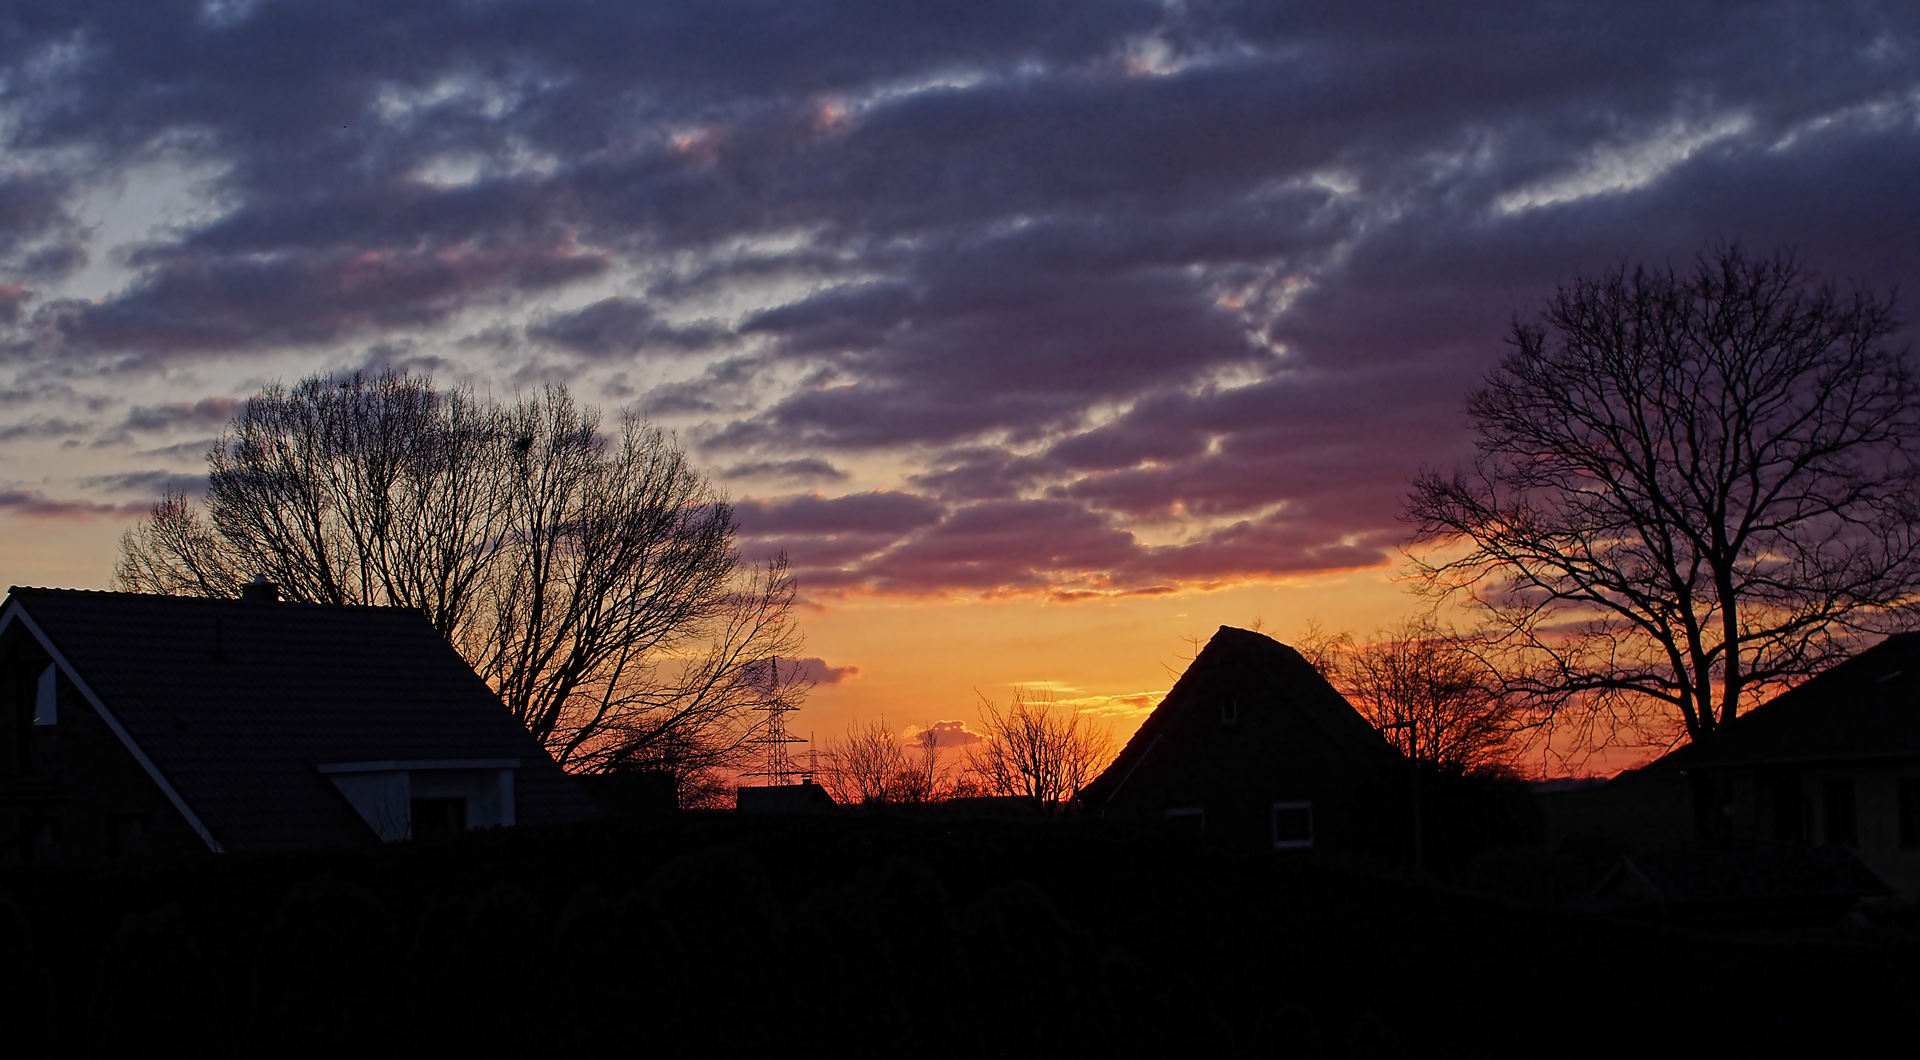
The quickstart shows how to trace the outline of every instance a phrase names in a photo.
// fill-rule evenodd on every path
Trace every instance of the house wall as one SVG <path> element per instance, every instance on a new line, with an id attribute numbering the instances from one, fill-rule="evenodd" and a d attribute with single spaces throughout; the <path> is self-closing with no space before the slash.
<path id="1" fill-rule="evenodd" d="M 0 864 L 99 863 L 158 856 L 192 856 L 209 853 L 208 847 L 72 682 L 61 672 L 56 680 L 57 720 L 53 725 L 33 725 L 36 683 L 50 659 L 35 638 L 16 625 L 0 644 Z"/>
<path id="2" fill-rule="evenodd" d="M 1763 842 L 1841 843 L 1848 846 L 1889 885 L 1905 893 L 1920 893 L 1920 846 L 1902 846 L 1900 790 L 1901 780 L 1920 782 L 1920 762 L 1887 762 L 1750 772 L 1756 807 L 1754 830 Z M 1830 834 L 1830 781 L 1852 785 L 1854 833 L 1851 843 L 1845 836 Z M 1794 815 L 1797 810 L 1798 839 L 1781 839 L 1781 816 Z M 1797 805 L 1780 806 L 1781 794 L 1783 789 L 1797 794 Z"/>
<path id="3" fill-rule="evenodd" d="M 1920 782 L 1920 761 L 1889 762 L 1695 771 L 1693 780 L 1696 799 L 1696 841 L 1705 846 L 1728 845 L 1838 844 L 1847 846 L 1892 888 L 1908 894 L 1920 894 L 1920 845 L 1902 845 L 1900 781 Z M 1853 838 L 1832 833 L 1829 811 L 1830 781 L 1850 785 L 1853 793 Z M 1716 806 L 1727 821 L 1718 835 L 1711 826 Z"/>

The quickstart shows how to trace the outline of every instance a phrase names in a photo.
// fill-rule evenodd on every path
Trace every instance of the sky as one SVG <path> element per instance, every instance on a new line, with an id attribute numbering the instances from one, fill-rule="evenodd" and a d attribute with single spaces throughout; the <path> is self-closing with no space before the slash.
<path id="1" fill-rule="evenodd" d="M 792 557 L 818 689 L 793 726 L 824 739 L 858 717 L 902 726 L 973 717 L 972 703 L 1036 684 L 1128 734 L 1217 625 L 1258 626 L 1286 641 L 1311 621 L 1364 634 L 1416 609 L 1400 581 L 1407 480 L 1472 454 L 1462 398 L 1506 350 L 1502 336 L 1568 280 L 1628 263 L 1683 266 L 1721 242 L 1792 252 L 1835 282 L 1912 292 L 1920 279 L 1920 7 L 1909 3 L 1318 3 L 780 0 L 299 3 L 7 1 L 0 25 L 0 580 L 106 588 L 120 535 L 164 489 L 203 486 L 205 448 L 250 392 L 309 374 L 393 366 L 498 396 L 556 381 L 609 412 L 632 407 L 671 428 L 738 506 L 744 550 Z"/>

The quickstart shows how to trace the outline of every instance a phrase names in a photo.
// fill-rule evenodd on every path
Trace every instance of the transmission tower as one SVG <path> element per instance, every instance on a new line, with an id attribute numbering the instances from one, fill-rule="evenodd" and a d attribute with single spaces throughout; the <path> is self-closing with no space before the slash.
<path id="1" fill-rule="evenodd" d="M 798 709 L 779 693 L 778 660 L 778 656 L 770 657 L 767 674 L 767 694 L 761 705 L 753 709 L 768 714 L 766 721 L 757 727 L 760 734 L 750 738 L 748 742 L 763 745 L 763 765 L 762 770 L 740 774 L 744 778 L 759 778 L 767 785 L 788 785 L 796 782 L 795 777 L 804 773 L 810 781 L 812 770 L 798 767 L 789 751 L 789 745 L 810 741 L 789 733 L 786 721 L 787 716 Z"/>

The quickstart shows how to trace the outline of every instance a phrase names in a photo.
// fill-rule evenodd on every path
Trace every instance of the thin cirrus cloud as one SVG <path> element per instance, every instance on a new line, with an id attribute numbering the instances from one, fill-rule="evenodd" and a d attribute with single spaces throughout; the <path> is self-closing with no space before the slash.
<path id="1" fill-rule="evenodd" d="M 752 484 L 738 516 L 752 548 L 786 548 L 810 593 L 1117 595 L 1389 564 L 1407 477 L 1469 456 L 1459 398 L 1502 353 L 1504 329 L 1572 276 L 1629 261 L 1682 265 L 1718 240 L 1787 248 L 1835 279 L 1911 289 L 1920 275 L 1920 12 L 1905 4 L 1638 2 L 1575 7 L 1535 0 L 1466 5 L 968 2 L 456 3 L 204 5 L 72 3 L 0 14 L 0 93 L 12 173 L 0 175 L 0 373 L 15 442 L 56 444 L 89 428 L 87 379 L 195 379 L 201 393 L 242 393 L 288 366 L 430 365 L 441 376 L 568 380 L 673 423 L 722 477 Z M 87 197 L 168 164 L 202 175 L 198 207 L 109 247 L 86 212 Z M 151 466 L 134 433 L 218 429 L 224 405 L 145 397 L 103 441 L 127 461 L 73 486 L 105 493 Z M 119 279 L 87 290 L 74 278 L 110 264 Z"/>
<path id="2" fill-rule="evenodd" d="M 86 498 L 65 499 L 50 497 L 34 490 L 0 490 L 0 511 L 34 520 L 55 521 L 83 521 L 101 518 L 118 518 L 145 513 L 151 506 L 151 502 L 106 503 Z"/>

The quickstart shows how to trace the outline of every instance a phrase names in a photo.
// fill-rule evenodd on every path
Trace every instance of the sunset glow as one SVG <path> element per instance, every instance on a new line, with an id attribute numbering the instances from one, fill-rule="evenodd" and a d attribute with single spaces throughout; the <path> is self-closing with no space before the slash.
<path id="1" fill-rule="evenodd" d="M 0 180 L 0 578 L 15 584 L 107 588 L 120 534 L 166 490 L 202 491 L 205 450 L 250 393 L 313 373 L 396 367 L 500 397 L 562 380 L 614 422 L 629 407 L 670 428 L 737 505 L 746 555 L 792 557 L 818 686 L 793 727 L 822 739 L 881 716 L 895 729 L 974 718 L 977 701 L 1036 686 L 1127 736 L 1218 625 L 1259 626 L 1285 642 L 1311 622 L 1367 636 L 1417 608 L 1398 581 L 1409 478 L 1472 458 L 1462 397 L 1505 351 L 1504 332 L 1572 275 L 1624 261 L 1684 262 L 1716 240 L 1791 247 L 1823 275 L 1912 291 L 1920 277 L 1920 28 L 1899 7 L 1737 22 L 1671 6 L 1570 26 L 1548 10 L 1399 12 L 1335 5 L 1319 20 L 1186 5 L 1108 4 L 1071 11 L 1012 4 L 816 8 L 784 18 L 730 5 L 669 5 L 644 18 L 605 8 L 434 5 L 380 14 L 276 4 L 175 5 L 128 17 L 63 8 L 6 36 Z M 406 49 L 382 50 L 387 18 L 409 21 Z"/>

